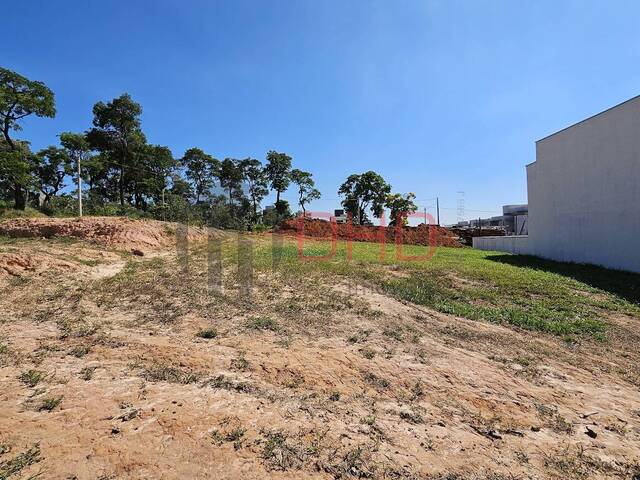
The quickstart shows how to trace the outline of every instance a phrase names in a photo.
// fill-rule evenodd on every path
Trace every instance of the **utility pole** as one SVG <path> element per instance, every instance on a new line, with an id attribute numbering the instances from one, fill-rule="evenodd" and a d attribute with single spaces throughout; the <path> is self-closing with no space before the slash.
<path id="1" fill-rule="evenodd" d="M 78 187 L 78 207 L 79 217 L 83 217 L 82 196 L 82 190 L 81 167 L 81 155 L 78 155 L 77 164 Z"/>
<path id="2" fill-rule="evenodd" d="M 439 201 L 439 197 L 436 198 L 437 202 L 437 225 L 440 226 L 440 218 Z"/>
<path id="3" fill-rule="evenodd" d="M 424 209 L 424 224 L 427 225 L 427 210 L 425 206 Z"/>

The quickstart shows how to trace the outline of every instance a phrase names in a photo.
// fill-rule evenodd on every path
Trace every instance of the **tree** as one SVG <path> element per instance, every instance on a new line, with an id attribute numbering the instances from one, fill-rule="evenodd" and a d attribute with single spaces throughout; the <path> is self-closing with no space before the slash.
<path id="1" fill-rule="evenodd" d="M 253 222 L 258 218 L 258 207 L 263 198 L 268 194 L 268 185 L 269 181 L 265 170 L 264 170 L 260 161 L 256 159 L 247 158 L 240 162 L 243 173 L 247 186 L 247 190 L 252 203 L 253 211 Z"/>
<path id="2" fill-rule="evenodd" d="M 29 171 L 29 161 L 23 144 L 14 140 L 10 135 L 11 131 L 18 131 L 22 128 L 18 122 L 28 116 L 33 114 L 39 117 L 55 117 L 56 112 L 53 92 L 42 82 L 30 80 L 8 69 L 0 68 L 0 128 L 6 145 L 1 150 L 0 169 L 7 172 L 14 171 L 10 179 L 6 178 L 14 197 L 14 208 L 23 210 L 26 206 L 28 184 L 32 179 L 24 173 Z"/>
<path id="3" fill-rule="evenodd" d="M 45 211 L 52 211 L 51 199 L 64 187 L 64 180 L 65 176 L 71 173 L 71 162 L 66 150 L 53 146 L 42 150 L 37 153 L 37 162 L 36 171 L 38 187 L 44 196 L 42 207 Z"/>
<path id="4" fill-rule="evenodd" d="M 78 215 L 82 217 L 82 166 L 91 158 L 91 148 L 85 135 L 80 133 L 63 132 L 60 136 L 60 143 L 65 150 L 72 164 L 71 166 L 76 173 L 78 208 Z"/>
<path id="5" fill-rule="evenodd" d="M 146 143 L 146 139 L 141 130 L 139 117 L 143 111 L 139 103 L 134 102 L 128 94 L 124 94 L 108 103 L 100 102 L 96 103 L 93 108 L 94 117 L 93 122 L 94 127 L 87 132 L 87 137 L 92 147 L 97 150 L 106 154 L 108 159 L 118 169 L 118 196 L 121 207 L 125 204 L 126 174 L 133 163 L 133 153 L 137 147 Z"/>
<path id="6" fill-rule="evenodd" d="M 219 175 L 220 162 L 205 152 L 198 148 L 190 148 L 185 153 L 183 157 L 180 161 L 185 170 L 185 174 L 193 186 L 193 190 L 195 194 L 195 203 L 198 204 L 202 195 L 213 187 L 214 183 L 214 178 Z"/>
<path id="7" fill-rule="evenodd" d="M 165 146 L 144 144 L 140 146 L 136 149 L 136 162 L 133 171 L 135 175 L 133 191 L 134 193 L 134 201 L 136 208 L 147 209 L 148 201 L 153 200 L 156 204 L 161 203 L 162 195 L 166 189 L 168 184 L 168 178 L 175 168 L 177 164 L 170 149 Z"/>
<path id="8" fill-rule="evenodd" d="M 265 170 L 272 189 L 276 191 L 276 208 L 282 205 L 280 201 L 281 193 L 287 189 L 290 183 L 290 174 L 292 158 L 284 153 L 280 153 L 273 151 L 269 151 L 267 154 L 267 165 Z"/>
<path id="9" fill-rule="evenodd" d="M 414 202 L 415 198 L 415 194 L 409 192 L 405 197 L 397 193 L 395 194 L 388 194 L 386 201 L 386 206 L 390 211 L 390 225 L 396 225 L 397 220 L 401 217 L 403 225 L 407 225 L 408 221 L 406 215 L 413 213 L 418 209 Z"/>
<path id="10" fill-rule="evenodd" d="M 345 208 L 356 220 L 358 224 L 363 224 L 367 220 L 366 209 L 371 208 L 372 213 L 376 218 L 380 218 L 384 211 L 384 207 L 386 203 L 387 195 L 390 193 L 391 187 L 380 175 L 373 171 L 369 171 L 362 174 L 352 174 L 347 179 L 340 187 L 338 193 L 345 198 L 341 203 Z"/>
<path id="11" fill-rule="evenodd" d="M 243 170 L 238 160 L 227 158 L 221 163 L 219 174 L 220 186 L 228 192 L 228 197 L 229 205 L 233 205 L 234 201 L 234 197 L 241 200 L 242 194 L 241 190 L 243 178 Z"/>
<path id="12" fill-rule="evenodd" d="M 171 187 L 170 192 L 171 194 L 185 199 L 189 199 L 193 193 L 191 187 L 191 185 L 178 174 L 176 173 L 171 175 Z"/>
<path id="13" fill-rule="evenodd" d="M 306 212 L 305 205 L 308 203 L 321 197 L 320 191 L 315 188 L 315 183 L 312 177 L 312 174 L 298 169 L 293 169 L 291 172 L 291 180 L 298 186 L 299 204 L 303 211 L 303 216 L 306 216 Z"/>

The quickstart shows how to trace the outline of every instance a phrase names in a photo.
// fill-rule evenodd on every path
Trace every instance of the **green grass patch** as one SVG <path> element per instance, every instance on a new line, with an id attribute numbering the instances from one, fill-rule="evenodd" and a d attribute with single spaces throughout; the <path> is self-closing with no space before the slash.
<path id="1" fill-rule="evenodd" d="M 584 335 L 600 340 L 604 339 L 607 327 L 607 313 L 620 313 L 640 318 L 640 275 L 592 266 L 553 262 L 529 256 L 520 256 L 462 248 L 437 248 L 432 257 L 421 261 L 397 261 L 396 246 L 361 242 L 353 242 L 350 256 L 345 242 L 338 242 L 335 254 L 331 259 L 319 260 L 301 260 L 295 241 L 291 239 L 258 242 L 254 259 L 255 267 L 265 270 L 274 268 L 285 276 L 311 281 L 315 276 L 325 277 L 332 276 L 343 277 L 356 285 L 374 286 L 399 299 L 428 307 L 440 312 L 474 320 L 511 325 L 528 330 L 539 331 L 568 338 Z M 303 251 L 307 257 L 324 255 L 331 250 L 330 242 L 306 240 Z M 404 245 L 403 256 L 423 255 L 428 252 L 428 247 Z M 401 332 L 384 332 L 394 338 Z"/>
<path id="2" fill-rule="evenodd" d="M 196 334 L 197 337 L 205 339 L 212 339 L 217 338 L 218 334 L 216 330 L 212 328 L 208 328 L 210 329 L 205 329 L 199 330 Z"/>
<path id="3" fill-rule="evenodd" d="M 46 375 L 42 372 L 35 370 L 31 369 L 21 373 L 18 378 L 19 380 L 27 386 L 32 388 L 39 384 L 43 380 L 45 379 Z"/>
<path id="4" fill-rule="evenodd" d="M 276 320 L 269 317 L 255 317 L 248 320 L 246 324 L 247 328 L 258 330 L 269 330 L 275 332 L 279 331 L 279 326 Z"/>

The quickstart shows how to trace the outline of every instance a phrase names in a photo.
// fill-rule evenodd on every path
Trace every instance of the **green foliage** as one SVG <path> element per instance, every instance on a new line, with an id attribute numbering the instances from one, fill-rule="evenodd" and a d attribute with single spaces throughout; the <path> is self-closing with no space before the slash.
<path id="1" fill-rule="evenodd" d="M 30 205 L 49 215 L 70 216 L 78 213 L 78 183 L 82 183 L 82 198 L 83 212 L 90 215 L 146 217 L 240 230 L 255 229 L 260 222 L 260 203 L 269 192 L 269 185 L 277 192 L 276 211 L 266 218 L 265 226 L 274 225 L 291 215 L 288 203 L 279 197 L 287 189 L 291 180 L 291 156 L 270 150 L 267 155 L 268 165 L 264 169 L 260 161 L 250 158 L 239 160 L 228 158 L 221 162 L 197 147 L 188 149 L 178 162 L 168 147 L 148 144 L 141 123 L 142 106 L 125 93 L 107 102 L 98 102 L 94 105 L 92 127 L 84 133 L 64 132 L 60 134 L 60 146 L 50 146 L 33 155 L 27 142 L 12 139 L 9 131 L 20 130 L 19 120 L 29 115 L 54 116 L 53 93 L 40 82 L 34 82 L 6 69 L 0 69 L 0 125 L 3 134 L 0 138 L 0 201 L 12 199 L 14 206 L 23 209 Z M 319 197 L 309 173 L 296 170 L 302 209 L 310 201 Z M 225 196 L 212 194 L 217 182 L 225 191 Z"/>
<path id="2" fill-rule="evenodd" d="M 33 369 L 29 369 L 31 370 L 24 371 L 18 376 L 19 380 L 27 386 L 32 388 L 45 379 L 46 375 L 42 372 Z"/>
<path id="3" fill-rule="evenodd" d="M 418 209 L 414 202 L 415 198 L 415 194 L 409 192 L 405 197 L 397 193 L 387 195 L 386 202 L 386 206 L 390 211 L 390 225 L 396 225 L 399 216 L 413 213 Z M 407 217 L 403 216 L 401 220 L 405 226 L 408 222 Z"/>
<path id="4" fill-rule="evenodd" d="M 246 324 L 248 328 L 259 330 L 270 330 L 275 332 L 279 331 L 280 328 L 276 320 L 269 317 L 255 317 L 248 320 Z"/>
<path id="5" fill-rule="evenodd" d="M 14 208 L 22 210 L 26 208 L 28 189 L 34 185 L 34 159 L 30 153 L 26 142 L 20 142 L 11 138 L 11 132 L 22 130 L 19 121 L 31 115 L 54 118 L 56 112 L 53 92 L 42 82 L 30 80 L 15 72 L 4 68 L 0 68 L 0 130 L 2 134 L 2 144 L 0 144 L 0 188 L 14 195 Z"/>
<path id="6" fill-rule="evenodd" d="M 265 169 L 267 177 L 270 183 L 271 188 L 277 192 L 276 205 L 280 200 L 281 193 L 287 189 L 291 180 L 291 167 L 292 161 L 291 157 L 284 153 L 279 153 L 275 151 L 269 151 L 267 154 L 267 165 Z"/>
<path id="7" fill-rule="evenodd" d="M 291 172 L 291 181 L 298 186 L 298 202 L 303 211 L 303 215 L 306 215 L 305 205 L 312 201 L 320 198 L 321 196 L 320 192 L 315 187 L 315 183 L 312 177 L 312 174 L 298 169 L 293 169 Z"/>
<path id="8" fill-rule="evenodd" d="M 344 197 L 342 204 L 347 212 L 351 214 L 355 222 L 359 224 L 363 224 L 367 222 L 366 208 L 371 208 L 373 214 L 376 218 L 380 218 L 384 210 L 391 187 L 380 175 L 373 171 L 369 171 L 362 174 L 352 174 L 347 179 L 339 188 L 338 193 Z"/>
<path id="9" fill-rule="evenodd" d="M 96 103 L 93 108 L 94 117 L 93 122 L 94 127 L 87 132 L 87 138 L 92 148 L 101 153 L 103 162 L 107 167 L 107 172 L 114 167 L 117 171 L 117 177 L 118 196 L 121 206 L 125 206 L 125 193 L 132 176 L 129 171 L 134 175 L 136 174 L 134 167 L 136 158 L 135 151 L 146 143 L 146 139 L 141 129 L 139 116 L 142 112 L 142 107 L 127 94 L 124 94 L 108 103 L 100 102 Z"/>
<path id="10" fill-rule="evenodd" d="M 198 148 L 189 148 L 180 161 L 181 165 L 185 170 L 186 177 L 191 183 L 195 197 L 195 204 L 200 203 L 202 195 L 209 191 L 214 185 L 214 180 L 220 173 L 220 162 L 205 152 Z"/>
<path id="11" fill-rule="evenodd" d="M 268 187 L 269 181 L 266 172 L 262 167 L 262 165 L 259 160 L 248 158 L 241 161 L 241 166 L 247 186 L 248 193 L 252 204 L 253 214 L 252 223 L 257 222 L 258 216 L 258 207 L 263 198 L 269 193 Z"/>
<path id="12" fill-rule="evenodd" d="M 205 339 L 212 339 L 217 338 L 218 334 L 216 330 L 212 328 L 207 328 L 209 329 L 203 329 L 198 331 L 196 334 L 197 337 Z"/>
<path id="13" fill-rule="evenodd" d="M 71 162 L 66 150 L 53 146 L 51 146 L 38 152 L 36 156 L 36 160 L 35 171 L 39 190 L 44 196 L 42 207 L 45 212 L 52 212 L 51 200 L 64 186 L 64 178 L 71 172 Z"/>
<path id="14" fill-rule="evenodd" d="M 321 262 L 299 262 L 295 243 L 286 243 L 274 253 L 269 245 L 255 252 L 254 261 L 255 268 L 272 268 L 274 254 L 279 258 L 278 268 L 290 275 L 302 276 L 336 274 L 350 277 L 352 281 L 375 285 L 392 295 L 405 301 L 426 306 L 437 311 L 473 320 L 492 322 L 569 338 L 586 336 L 599 340 L 606 339 L 607 326 L 606 313 L 640 316 L 640 275 L 590 266 L 561 263 L 524 256 L 519 256 L 461 248 L 440 247 L 428 261 L 396 261 L 394 244 L 384 246 L 385 259 L 380 261 L 380 244 L 360 242 L 352 244 L 352 261 L 347 261 L 347 249 L 344 242 L 339 242 L 333 259 Z M 331 249 L 329 242 L 318 241 L 305 247 L 305 255 L 322 255 Z M 404 245 L 404 255 L 413 256 L 427 253 L 428 247 Z M 388 267 L 392 264 L 399 275 L 389 275 Z"/>
<path id="15" fill-rule="evenodd" d="M 220 164 L 219 179 L 221 187 L 227 191 L 229 205 L 233 205 L 235 202 L 239 202 L 243 199 L 242 184 L 243 178 L 244 178 L 242 165 L 240 161 L 231 158 L 227 158 Z"/>

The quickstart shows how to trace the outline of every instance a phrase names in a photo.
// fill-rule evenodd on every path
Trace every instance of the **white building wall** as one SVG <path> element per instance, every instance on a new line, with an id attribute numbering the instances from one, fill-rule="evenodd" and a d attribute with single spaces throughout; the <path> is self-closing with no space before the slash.
<path id="1" fill-rule="evenodd" d="M 532 254 L 555 260 L 597 264 L 613 268 L 640 272 L 640 96 L 541 140 L 536 143 L 536 162 L 527 167 L 529 215 L 529 247 Z"/>
<path id="2" fill-rule="evenodd" d="M 474 248 L 482 250 L 499 251 L 514 254 L 530 254 L 529 237 L 525 235 L 513 235 L 511 236 L 497 236 L 475 237 L 472 240 Z"/>

